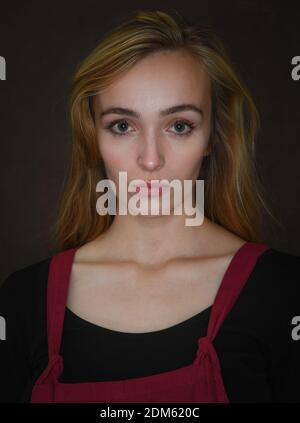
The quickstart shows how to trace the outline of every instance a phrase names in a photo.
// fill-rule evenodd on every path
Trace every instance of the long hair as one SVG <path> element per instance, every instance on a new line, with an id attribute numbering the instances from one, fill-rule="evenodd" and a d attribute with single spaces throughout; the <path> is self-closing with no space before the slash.
<path id="1" fill-rule="evenodd" d="M 96 203 L 97 199 L 96 186 L 101 178 L 106 177 L 103 162 L 98 147 L 94 119 L 93 96 L 112 83 L 119 76 L 134 66 L 139 60 L 152 53 L 161 50 L 188 51 L 203 64 L 211 80 L 212 111 L 211 132 L 209 141 L 211 154 L 203 158 L 199 179 L 204 179 L 204 210 L 205 216 L 245 240 L 256 242 L 264 242 L 263 219 L 263 212 L 267 211 L 271 215 L 262 194 L 262 185 L 259 179 L 255 161 L 255 139 L 259 123 L 259 116 L 253 100 L 247 88 L 239 76 L 225 50 L 223 43 L 211 28 L 188 23 L 176 14 L 153 10 L 137 10 L 133 16 L 107 33 L 97 46 L 77 67 L 72 80 L 69 101 L 70 120 L 72 139 L 72 151 L 66 179 L 59 203 L 58 212 L 52 236 L 53 247 L 57 251 L 81 245 L 92 240 L 107 230 L 114 219 L 113 215 L 100 216 L 96 211 Z"/>

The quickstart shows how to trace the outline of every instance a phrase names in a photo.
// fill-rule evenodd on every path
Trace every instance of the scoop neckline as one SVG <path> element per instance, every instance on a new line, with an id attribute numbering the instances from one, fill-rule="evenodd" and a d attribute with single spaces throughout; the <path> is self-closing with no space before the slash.
<path id="1" fill-rule="evenodd" d="M 86 326 L 114 335 L 119 336 L 124 336 L 128 337 L 132 336 L 136 337 L 153 336 L 163 334 L 167 332 L 172 332 L 180 327 L 185 326 L 197 319 L 197 318 L 205 316 L 212 308 L 214 304 L 212 304 L 199 312 L 188 318 L 180 322 L 168 327 L 157 330 L 145 332 L 132 332 L 120 331 L 104 327 L 105 326 L 98 325 L 81 317 L 75 313 L 69 308 L 66 305 L 66 310 L 69 315 L 79 321 Z"/>
<path id="2" fill-rule="evenodd" d="M 83 318 L 78 315 L 66 306 L 65 307 L 65 311 L 79 319 L 88 326 L 97 328 L 108 333 L 120 336 L 128 337 L 133 336 L 151 336 L 162 334 L 168 331 L 176 330 L 179 326 L 187 324 L 192 320 L 204 314 L 214 307 L 215 302 L 219 295 L 222 287 L 227 279 L 229 278 L 235 264 L 238 258 L 243 251 L 249 247 L 253 243 L 250 241 L 245 241 L 235 252 L 232 257 L 226 269 L 214 299 L 213 304 L 201 311 L 195 315 L 183 321 L 169 327 L 154 331 L 144 332 L 131 332 L 119 331 L 107 328 L 103 326 L 98 325 Z M 71 260 L 69 264 L 70 270 L 68 282 L 68 287 L 70 280 L 70 276 L 75 254 L 79 246 L 71 248 L 72 252 L 72 256 Z"/>

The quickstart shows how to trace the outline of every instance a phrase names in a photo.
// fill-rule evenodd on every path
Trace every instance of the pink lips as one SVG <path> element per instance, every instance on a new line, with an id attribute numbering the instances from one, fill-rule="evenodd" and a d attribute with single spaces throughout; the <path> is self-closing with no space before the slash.
<path id="1" fill-rule="evenodd" d="M 150 193 L 155 195 L 159 194 L 160 195 L 162 194 L 164 185 L 156 182 L 151 184 L 151 182 L 146 181 L 147 187 L 148 188 L 147 192 L 148 196 Z M 136 187 L 136 192 L 138 193 L 143 191 L 144 185 L 141 185 Z"/>

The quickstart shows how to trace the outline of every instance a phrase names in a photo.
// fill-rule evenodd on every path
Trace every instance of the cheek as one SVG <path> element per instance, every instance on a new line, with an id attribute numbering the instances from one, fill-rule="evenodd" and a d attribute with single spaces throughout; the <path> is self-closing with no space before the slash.
<path id="1" fill-rule="evenodd" d="M 100 151 L 104 164 L 106 172 L 108 178 L 113 180 L 116 183 L 119 179 L 119 172 L 127 172 L 127 177 L 129 177 L 131 166 L 130 162 L 128 159 L 128 155 L 123 154 L 119 149 L 118 151 L 112 148 L 105 145 L 101 145 Z"/>
<path id="2" fill-rule="evenodd" d="M 117 168 L 122 165 L 122 156 L 112 143 L 106 142 L 106 141 L 102 139 L 101 141 L 98 141 L 98 146 L 100 153 L 101 156 L 105 164 L 106 168 L 112 169 Z"/>
<path id="3" fill-rule="evenodd" d="M 204 157 L 205 150 L 205 146 L 199 143 L 195 147 L 184 153 L 183 151 L 180 157 L 180 167 L 177 160 L 177 166 L 173 168 L 176 169 L 178 174 L 179 172 L 182 179 L 192 179 L 197 177 Z"/>

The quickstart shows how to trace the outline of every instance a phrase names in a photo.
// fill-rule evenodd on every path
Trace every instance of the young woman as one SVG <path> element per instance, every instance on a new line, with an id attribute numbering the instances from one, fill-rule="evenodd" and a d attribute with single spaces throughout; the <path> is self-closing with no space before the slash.
<path id="1" fill-rule="evenodd" d="M 300 313 L 299 258 L 272 248 L 264 242 L 262 214 L 266 207 L 261 195 L 255 166 L 254 145 L 258 116 L 249 92 L 238 77 L 219 39 L 209 30 L 190 25 L 164 12 L 141 11 L 128 21 L 111 31 L 78 67 L 73 80 L 70 109 L 73 138 L 71 163 L 55 231 L 56 251 L 47 258 L 10 274 L 0 289 L 0 314 L 7 321 L 7 339 L 1 343 L 0 370 L 1 401 L 13 402 L 300 402 L 300 365 L 298 359 L 300 352 L 295 316 Z M 128 183 L 135 180 L 193 181 L 193 205 L 196 181 L 204 179 L 204 216 L 200 225 L 186 226 L 186 213 L 173 213 L 180 205 L 174 194 L 170 196 L 170 214 L 99 214 L 95 206 L 100 193 L 95 189 L 99 181 L 109 178 L 119 189 L 119 174 L 126 171 Z M 161 202 L 164 195 L 160 194 L 150 201 Z"/>

